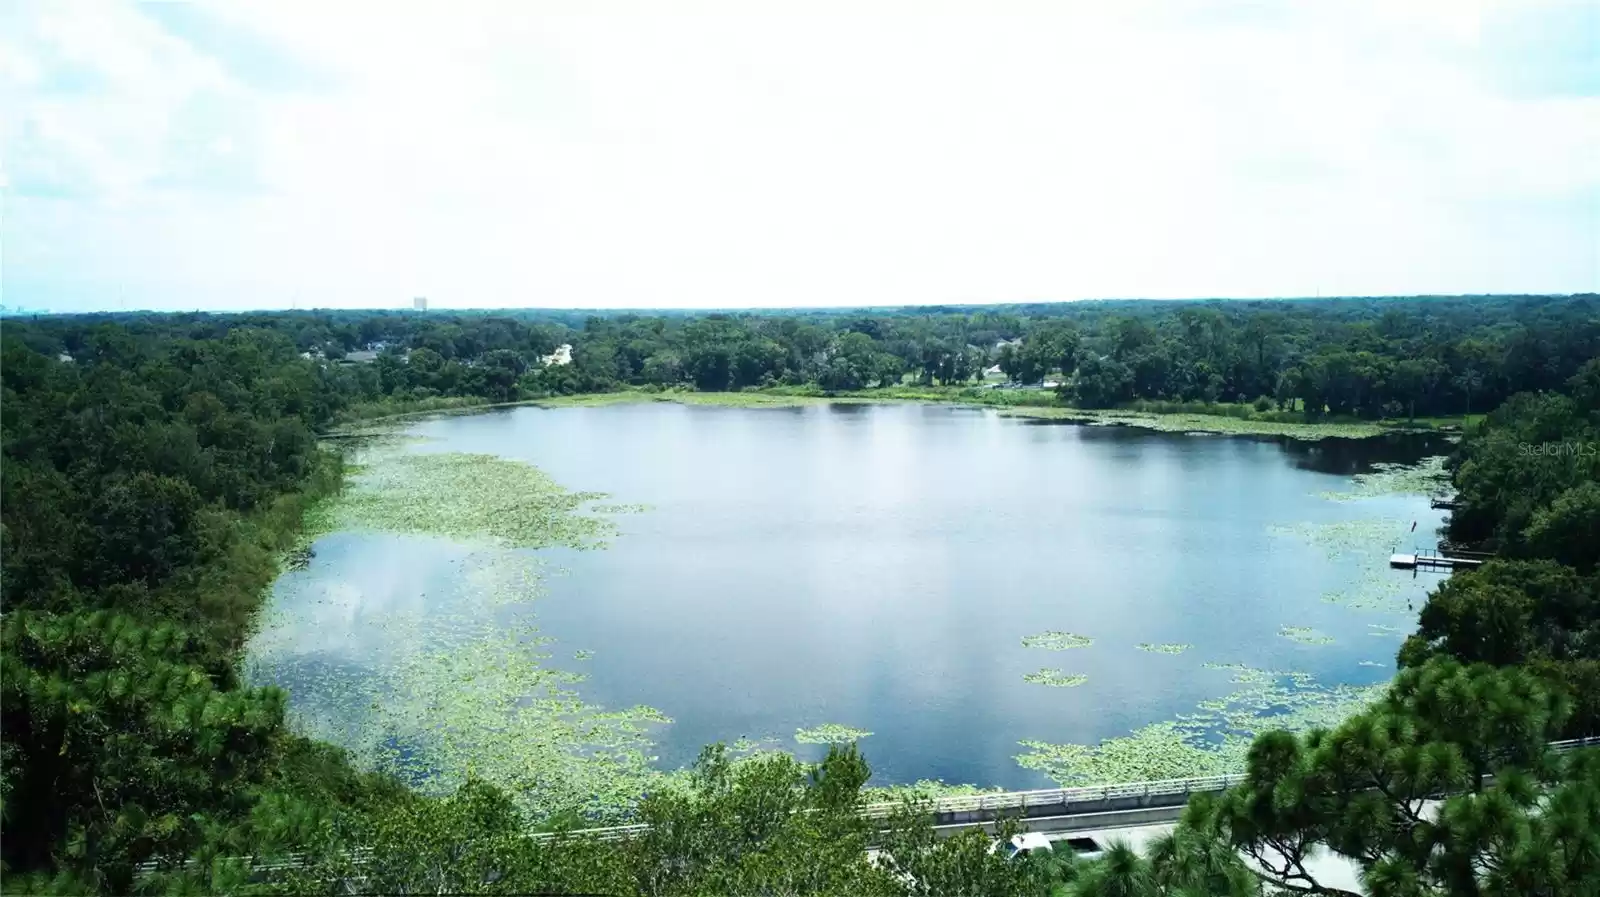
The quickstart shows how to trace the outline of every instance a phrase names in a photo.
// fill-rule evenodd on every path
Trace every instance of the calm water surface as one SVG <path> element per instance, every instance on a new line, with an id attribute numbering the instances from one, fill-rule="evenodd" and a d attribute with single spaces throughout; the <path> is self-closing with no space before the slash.
<path id="1" fill-rule="evenodd" d="M 583 698 L 612 708 L 649 704 L 676 720 L 657 737 L 662 765 L 687 764 L 705 742 L 775 734 L 791 747 L 794 729 L 832 721 L 874 732 L 863 744 L 881 782 L 931 778 L 1020 788 L 1049 786 L 1040 774 L 1017 767 L 1018 741 L 1093 742 L 1192 710 L 1197 702 L 1232 692 L 1228 672 L 1201 669 L 1206 661 L 1310 672 L 1326 683 L 1371 683 L 1391 676 L 1399 636 L 1373 636 L 1368 624 L 1414 627 L 1404 596 L 1390 611 L 1358 610 L 1322 599 L 1380 568 L 1389 549 L 1428 543 L 1441 517 L 1414 495 L 1335 503 L 1318 493 L 1350 488 L 1350 476 L 1378 461 L 1414 461 L 1448 447 L 1419 438 L 1311 443 L 1046 423 L 951 407 L 840 405 L 750 409 L 651 404 L 549 410 L 525 408 L 424 422 L 412 431 L 431 438 L 418 451 L 489 453 L 534 463 L 569 489 L 609 492 L 610 501 L 649 504 L 650 510 L 617 518 L 624 531 L 607 551 L 540 551 L 569 573 L 552 579 L 537 609 L 541 629 L 558 640 L 554 662 L 587 672 Z M 370 614 L 417 603 L 449 577 L 464 550 L 437 540 L 337 533 L 320 541 L 311 569 L 283 579 L 337 581 Z M 1376 518 L 1393 520 L 1393 540 L 1368 555 L 1332 557 L 1323 545 L 1273 532 L 1274 526 Z M 308 626 L 304 650 L 349 661 L 385 647 L 347 615 Z M 1023 635 L 1061 629 L 1094 637 L 1090 648 L 1058 652 L 1022 648 Z M 1067 690 L 1028 684 L 1021 677 L 1043 666 L 1089 675 L 1088 684 Z M 1337 639 L 1332 645 L 1300 645 L 1276 634 L 1285 625 L 1313 627 Z M 1136 651 L 1140 642 L 1193 644 L 1181 657 Z M 1435 578 L 1398 576 L 1416 607 Z M 594 659 L 572 663 L 572 649 L 593 649 Z M 280 582 L 279 603 L 295 600 Z"/>

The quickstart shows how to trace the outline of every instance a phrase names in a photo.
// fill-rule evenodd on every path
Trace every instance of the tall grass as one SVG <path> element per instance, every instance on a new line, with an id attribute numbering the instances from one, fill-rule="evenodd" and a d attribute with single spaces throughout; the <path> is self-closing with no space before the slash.
<path id="1" fill-rule="evenodd" d="M 487 399 L 475 396 L 432 396 L 421 398 L 386 398 L 379 401 L 359 403 L 347 407 L 337 415 L 336 423 L 350 423 L 403 415 L 484 406 L 490 403 Z"/>

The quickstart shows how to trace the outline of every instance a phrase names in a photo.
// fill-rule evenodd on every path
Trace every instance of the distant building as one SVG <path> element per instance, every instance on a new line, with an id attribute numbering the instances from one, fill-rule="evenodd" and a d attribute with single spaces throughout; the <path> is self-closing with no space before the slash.
<path id="1" fill-rule="evenodd" d="M 414 306 L 413 310 L 427 312 L 428 304 L 426 297 L 417 297 L 413 299 Z"/>
<path id="2" fill-rule="evenodd" d="M 572 348 L 570 344 L 561 344 L 552 355 L 545 356 L 542 360 L 545 366 L 553 366 L 570 364 L 572 360 Z"/>

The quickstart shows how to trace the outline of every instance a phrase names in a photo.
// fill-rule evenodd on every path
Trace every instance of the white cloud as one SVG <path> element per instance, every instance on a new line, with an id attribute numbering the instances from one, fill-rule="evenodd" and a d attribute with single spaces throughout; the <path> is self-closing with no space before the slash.
<path id="1" fill-rule="evenodd" d="M 1529 96 L 1501 89 L 1482 49 L 1505 15 L 1534 16 L 1527 6 L 1463 2 L 1257 3 L 756 5 L 699 3 L 660 7 L 548 3 L 386 4 L 288 2 L 224 4 L 202 8 L 330 74 L 326 90 L 273 92 L 233 73 L 228 46 L 177 36 L 125 3 L 37 5 L 0 39 L 0 76 L 25 113 L 3 133 L 3 158 L 15 192 L 6 215 L 7 304 L 211 306 L 400 305 L 423 293 L 437 305 L 755 305 L 1044 300 L 1080 297 L 1591 290 L 1600 288 L 1600 100 L 1577 92 Z M 52 91 L 48 84 L 72 70 L 96 90 Z"/>

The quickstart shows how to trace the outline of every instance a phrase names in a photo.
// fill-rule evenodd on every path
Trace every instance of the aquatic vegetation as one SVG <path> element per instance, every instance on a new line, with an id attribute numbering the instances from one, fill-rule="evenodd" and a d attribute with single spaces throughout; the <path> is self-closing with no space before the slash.
<path id="1" fill-rule="evenodd" d="M 1163 644 L 1141 643 L 1135 647 L 1145 652 L 1173 655 L 1180 655 L 1193 646 L 1185 643 L 1167 643 Z"/>
<path id="2" fill-rule="evenodd" d="M 545 666 L 551 640 L 534 626 L 529 606 L 541 593 L 538 561 L 516 552 L 484 549 L 467 557 L 449 595 L 434 595 L 418 609 L 395 609 L 360 620 L 355 637 L 376 637 L 384 649 L 337 665 L 302 644 L 305 635 L 290 610 L 274 615 L 250 646 L 252 677 L 288 683 L 294 696 L 290 715 L 298 730 L 346 747 L 360 766 L 392 772 L 428 792 L 448 792 L 470 774 L 506 787 L 537 815 L 573 809 L 595 819 L 620 818 L 661 774 L 654 768 L 650 732 L 670 719 L 648 706 L 609 711 L 586 702 L 571 688 L 584 677 Z"/>
<path id="3" fill-rule="evenodd" d="M 742 754 L 780 750 L 779 741 L 775 736 L 764 736 L 755 740 L 742 735 L 727 748 L 731 754 Z"/>
<path id="4" fill-rule="evenodd" d="M 828 723 L 813 727 L 797 729 L 794 737 L 797 742 L 804 744 L 841 744 L 853 742 L 871 736 L 872 732 L 833 723 Z"/>
<path id="5" fill-rule="evenodd" d="M 337 429 L 323 435 L 321 446 L 345 453 L 348 464 L 353 451 L 394 448 L 425 443 L 431 441 L 428 437 L 411 431 L 408 427 L 416 423 L 415 421 L 369 421 Z"/>
<path id="6" fill-rule="evenodd" d="M 1411 575 L 1397 573 L 1388 567 L 1385 558 L 1411 537 L 1411 521 L 1380 517 L 1332 522 L 1304 522 L 1294 525 L 1269 527 L 1267 531 L 1273 535 L 1300 540 L 1323 550 L 1330 560 L 1351 561 L 1358 572 L 1355 581 L 1343 588 L 1325 593 L 1321 600 L 1359 610 L 1404 610 L 1404 602 L 1415 596 Z"/>
<path id="7" fill-rule="evenodd" d="M 600 547 L 617 532 L 615 524 L 606 518 L 579 512 L 586 504 L 605 496 L 599 493 L 573 492 L 563 488 L 534 466 L 489 455 L 388 451 L 369 454 L 353 486 L 328 506 L 316 522 L 320 531 L 359 530 L 433 535 L 456 539 L 492 541 L 508 547 L 536 548 L 558 546 L 582 549 Z"/>
<path id="8" fill-rule="evenodd" d="M 1380 553 L 1387 553 L 1403 539 L 1409 536 L 1412 521 L 1393 518 L 1374 518 L 1323 523 L 1305 522 L 1293 525 L 1268 527 L 1268 532 L 1275 535 L 1299 538 L 1324 550 L 1330 559 L 1344 559 L 1353 555 L 1368 558 Z"/>
<path id="9" fill-rule="evenodd" d="M 296 543 L 284 552 L 279 560 L 279 566 L 286 570 L 303 570 L 307 568 L 315 553 L 312 547 L 306 539 L 297 539 Z"/>
<path id="10" fill-rule="evenodd" d="M 1385 495 L 1434 495 L 1449 489 L 1449 475 L 1445 468 L 1446 456 L 1433 456 L 1414 464 L 1381 462 L 1373 465 L 1373 471 L 1352 477 L 1354 489 L 1346 491 L 1329 491 L 1320 493 L 1321 497 L 1337 501 L 1347 501 Z"/>
<path id="11" fill-rule="evenodd" d="M 1025 674 L 1023 678 L 1025 682 L 1053 687 L 1077 687 L 1088 681 L 1087 675 L 1077 674 L 1066 675 L 1059 669 L 1042 669 L 1033 673 Z"/>
<path id="12" fill-rule="evenodd" d="M 300 731 L 346 747 L 361 767 L 391 772 L 429 792 L 450 791 L 470 774 L 502 785 L 537 815 L 573 810 L 593 819 L 621 819 L 664 774 L 653 767 L 652 730 L 671 721 L 652 707 L 607 710 L 584 701 L 572 687 L 586 676 L 548 667 L 550 638 L 537 631 L 532 610 L 549 570 L 524 547 L 600 548 L 617 531 L 612 521 L 582 510 L 601 495 L 568 491 L 530 465 L 488 456 L 411 451 L 419 439 L 390 429 L 369 426 L 341 446 L 358 471 L 341 495 L 314 508 L 309 523 L 319 531 L 351 530 L 446 538 L 457 544 L 480 545 L 461 560 L 445 594 L 428 594 L 412 604 L 365 614 L 360 594 L 348 583 L 307 578 L 287 581 L 249 648 L 248 670 L 254 681 L 274 681 L 292 688 L 291 720 Z M 328 615 L 345 641 L 374 646 L 372 651 L 352 651 L 347 644 L 308 645 L 307 633 Z M 594 652 L 580 648 L 572 657 L 586 661 Z M 638 508 L 615 504 L 605 510 L 614 513 Z"/>
<path id="13" fill-rule="evenodd" d="M 1072 633 L 1052 630 L 1034 635 L 1025 636 L 1021 639 L 1023 647 L 1057 651 L 1088 647 L 1094 643 L 1093 638 Z"/>
<path id="14" fill-rule="evenodd" d="M 1201 664 L 1202 669 L 1234 671 L 1237 675 L 1234 681 L 1250 681 L 1256 674 L 1267 675 L 1262 671 L 1257 670 L 1242 663 L 1224 663 L 1212 661 L 1206 661 Z"/>
<path id="15" fill-rule="evenodd" d="M 1030 752 L 1017 756 L 1017 761 L 1022 767 L 1041 771 L 1062 786 L 1158 780 L 1220 774 L 1233 770 L 1233 755 L 1239 752 L 1212 749 L 1192 743 L 1178 723 L 1166 722 L 1143 727 L 1129 736 L 1107 739 L 1094 746 L 1075 744 L 1053 744 L 1031 740 L 1019 742 Z"/>
<path id="16" fill-rule="evenodd" d="M 597 503 L 590 506 L 589 510 L 597 514 L 620 514 L 643 513 L 651 510 L 649 505 L 635 503 L 631 504 L 617 503 Z"/>
<path id="17" fill-rule="evenodd" d="M 1398 575 L 1387 566 L 1386 559 L 1410 533 L 1410 522 L 1387 518 L 1368 519 L 1269 527 L 1269 533 L 1299 539 L 1322 549 L 1329 559 L 1352 562 L 1358 572 L 1355 580 L 1344 588 L 1325 593 L 1321 600 L 1357 610 L 1372 611 L 1396 611 L 1408 609 L 1405 604 L 1416 596 L 1416 591 L 1410 574 Z"/>
<path id="18" fill-rule="evenodd" d="M 1342 605 L 1354 610 L 1397 610 L 1402 599 L 1409 599 L 1412 593 L 1409 587 L 1409 577 L 1398 576 L 1385 565 L 1381 566 L 1375 560 L 1360 567 L 1362 572 L 1357 581 L 1342 590 L 1327 592 L 1322 597 L 1323 601 Z"/>
<path id="19" fill-rule="evenodd" d="M 671 391 L 658 395 L 659 400 L 679 402 L 685 404 L 733 407 L 785 407 L 821 404 L 840 400 L 827 397 L 750 391 L 717 392 Z"/>
<path id="20" fill-rule="evenodd" d="M 1249 744 L 1261 732 L 1277 729 L 1299 732 L 1316 727 L 1332 727 L 1377 699 L 1388 685 L 1319 687 L 1309 673 L 1257 670 L 1240 664 L 1206 663 L 1204 668 L 1234 672 L 1233 682 L 1244 687 L 1221 698 L 1199 703 L 1196 714 L 1181 715 L 1178 719 L 1145 726 L 1125 736 L 1107 739 L 1093 745 L 1021 741 L 1027 752 L 1016 757 L 1022 767 L 1041 771 L 1063 786 L 1182 778 L 1243 771 Z"/>
<path id="21" fill-rule="evenodd" d="M 1295 537 L 1322 548 L 1330 559 L 1354 559 L 1359 573 L 1355 582 L 1341 589 L 1325 593 L 1321 600 L 1359 610 L 1398 610 L 1402 601 L 1416 596 L 1409 577 L 1395 574 L 1382 559 L 1410 539 L 1414 539 L 1411 522 L 1393 518 L 1373 518 L 1325 523 L 1306 523 L 1269 528 L 1273 534 Z M 1352 477 L 1352 490 L 1319 493 L 1323 498 L 1342 502 L 1379 496 L 1405 494 L 1419 495 L 1436 494 L 1447 482 L 1443 456 L 1435 456 L 1413 465 L 1379 463 L 1372 472 Z"/>
<path id="22" fill-rule="evenodd" d="M 1328 438 L 1366 438 L 1383 434 L 1386 430 L 1374 423 L 1288 423 L 1189 413 L 1164 414 L 1121 411 L 1095 411 L 1055 406 L 1038 407 L 1011 407 L 997 410 L 1001 415 L 1075 421 L 1101 425 L 1124 425 L 1166 432 L 1238 435 L 1262 435 L 1281 436 L 1312 441 Z"/>
<path id="23" fill-rule="evenodd" d="M 1403 636 L 1407 630 L 1400 627 L 1378 624 L 1368 624 L 1369 635 L 1378 636 Z"/>
<path id="24" fill-rule="evenodd" d="M 1281 626 L 1278 635 L 1301 644 L 1312 645 L 1322 645 L 1334 643 L 1334 639 L 1321 633 L 1313 628 L 1298 626 Z"/>
<path id="25" fill-rule="evenodd" d="M 583 393 L 548 397 L 533 400 L 528 403 L 539 407 L 554 408 L 579 407 L 594 407 L 651 401 L 657 399 L 660 394 L 635 390 L 622 390 L 614 392 Z"/>
<path id="26" fill-rule="evenodd" d="M 686 404 L 737 407 L 780 407 L 826 403 L 832 401 L 861 401 L 857 399 L 758 391 L 704 392 L 681 389 L 658 390 L 623 390 L 614 392 L 577 394 L 532 400 L 529 404 L 547 408 L 592 407 L 662 401 Z"/>
<path id="27" fill-rule="evenodd" d="M 998 787 L 985 787 L 969 784 L 951 784 L 936 780 L 923 779 L 913 783 L 882 786 L 869 786 L 862 789 L 863 800 L 867 803 L 882 803 L 899 802 L 904 799 L 919 800 L 935 800 L 948 797 L 961 797 L 1000 793 L 1006 790 Z"/>

